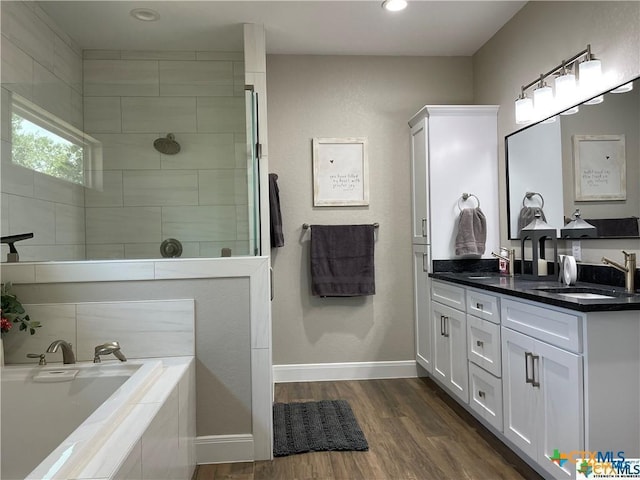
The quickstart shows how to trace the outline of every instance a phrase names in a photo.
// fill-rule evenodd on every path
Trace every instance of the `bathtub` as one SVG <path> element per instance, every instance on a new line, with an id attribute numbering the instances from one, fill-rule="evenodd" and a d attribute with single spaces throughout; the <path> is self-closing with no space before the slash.
<path id="1" fill-rule="evenodd" d="M 100 364 L 80 363 L 72 365 L 24 366 L 7 366 L 2 368 L 1 403 L 1 478 L 5 480 L 22 479 L 114 479 L 118 478 L 189 479 L 195 467 L 193 440 L 195 436 L 195 390 L 193 357 L 173 357 L 160 359 L 131 360 L 127 362 L 107 361 Z"/>

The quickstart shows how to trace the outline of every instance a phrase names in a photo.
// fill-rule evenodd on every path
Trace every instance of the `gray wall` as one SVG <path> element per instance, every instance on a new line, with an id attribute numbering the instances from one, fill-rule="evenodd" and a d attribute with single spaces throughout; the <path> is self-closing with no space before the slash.
<path id="1" fill-rule="evenodd" d="M 425 104 L 472 104 L 472 74 L 470 58 L 297 56 L 271 55 L 267 57 L 267 73 L 270 153 L 270 171 L 278 174 L 286 246 L 272 250 L 275 296 L 272 306 L 274 364 L 292 364 L 369 361 L 410 360 L 415 358 L 412 291 L 412 268 L 410 222 L 409 118 Z M 376 296 L 341 299 L 312 297 L 309 285 L 309 233 L 300 229 L 304 222 L 321 224 L 380 223 L 375 251 Z M 356 137 L 367 137 L 369 141 L 370 203 L 369 207 L 313 207 L 312 137 Z"/>
<path id="2" fill-rule="evenodd" d="M 593 51 L 603 64 L 603 72 L 614 79 L 612 85 L 623 83 L 640 75 L 640 2 L 530 2 L 520 11 L 473 56 L 475 103 L 501 104 L 498 119 L 498 135 L 502 138 L 518 129 L 514 119 L 514 103 L 521 86 L 557 65 L 562 60 L 580 51 L 590 43 Z M 590 240 L 582 242 L 582 257 L 584 262 L 599 263 L 602 254 L 610 255 L 617 259 L 621 259 L 620 249 L 640 250 L 640 240 Z M 501 218 L 506 219 L 504 145 L 501 141 L 499 152 L 499 170 L 501 190 Z M 501 224 L 501 240 L 507 244 L 507 224 L 504 219 Z M 638 187 L 640 181 L 633 182 L 629 179 L 627 188 Z M 571 184 L 565 184 L 564 188 L 572 188 Z"/>

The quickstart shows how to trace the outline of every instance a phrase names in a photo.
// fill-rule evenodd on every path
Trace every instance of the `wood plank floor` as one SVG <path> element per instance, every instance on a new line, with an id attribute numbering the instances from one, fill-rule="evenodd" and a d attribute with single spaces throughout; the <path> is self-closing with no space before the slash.
<path id="1" fill-rule="evenodd" d="M 344 399 L 349 402 L 369 444 L 369 452 L 315 452 L 276 458 L 272 461 L 198 466 L 194 480 L 305 480 L 309 479 L 328 480 L 458 480 L 468 479 L 489 480 L 540 480 L 539 476 L 429 379 L 411 378 L 403 379 L 277 384 L 275 390 L 276 402 L 287 402 Z"/>

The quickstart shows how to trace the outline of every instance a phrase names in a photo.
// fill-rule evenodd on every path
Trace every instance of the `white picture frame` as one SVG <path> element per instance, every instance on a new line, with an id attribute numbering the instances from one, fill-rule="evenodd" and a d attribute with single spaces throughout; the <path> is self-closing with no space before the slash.
<path id="1" fill-rule="evenodd" d="M 575 186 L 575 201 L 605 201 L 626 200 L 626 168 L 625 135 L 573 135 L 574 178 Z"/>
<path id="2" fill-rule="evenodd" d="M 313 138 L 313 172 L 314 206 L 365 206 L 369 205 L 367 137 L 348 137 L 346 138 Z"/>

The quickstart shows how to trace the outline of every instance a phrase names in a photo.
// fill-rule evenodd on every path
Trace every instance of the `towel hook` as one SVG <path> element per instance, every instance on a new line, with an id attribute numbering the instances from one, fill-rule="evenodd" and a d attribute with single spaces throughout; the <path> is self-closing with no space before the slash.
<path id="1" fill-rule="evenodd" d="M 462 206 L 460 201 L 465 202 L 471 198 L 472 197 L 476 200 L 478 209 L 480 206 L 480 202 L 477 196 L 471 193 L 462 193 L 461 197 L 458 200 L 457 205 L 459 210 L 462 211 Z"/>
<path id="2" fill-rule="evenodd" d="M 533 196 L 537 196 L 540 198 L 541 202 L 540 208 L 544 208 L 544 199 L 542 195 L 540 193 L 536 192 L 526 192 L 525 196 L 523 197 L 522 206 L 525 207 L 525 201 L 527 200 L 531 200 Z"/>

